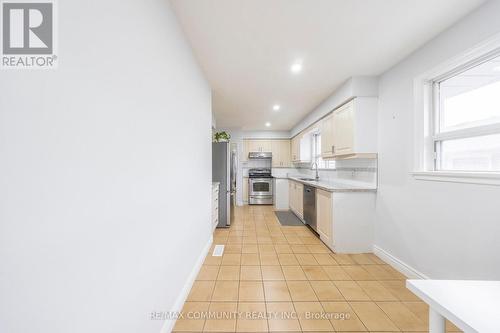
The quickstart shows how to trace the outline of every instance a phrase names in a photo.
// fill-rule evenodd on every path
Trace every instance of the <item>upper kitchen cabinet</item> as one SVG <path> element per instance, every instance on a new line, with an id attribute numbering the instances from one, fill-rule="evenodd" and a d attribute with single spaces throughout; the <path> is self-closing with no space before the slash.
<path id="1" fill-rule="evenodd" d="M 328 158 L 333 158 L 333 147 L 334 143 L 333 130 L 333 114 L 330 114 L 322 120 L 320 125 L 321 139 L 321 155 L 323 159 Z"/>
<path id="2" fill-rule="evenodd" d="M 300 135 L 298 135 L 291 139 L 291 161 L 294 162 L 298 161 L 299 159 L 300 139 Z"/>
<path id="3" fill-rule="evenodd" d="M 249 141 L 247 140 L 243 140 L 242 145 L 242 152 L 241 161 L 248 161 L 249 147 Z"/>
<path id="4" fill-rule="evenodd" d="M 322 154 L 322 158 L 326 159 L 330 158 L 375 157 L 377 152 L 377 99 L 372 97 L 358 97 L 338 108 L 330 115 L 323 119 L 321 124 Z"/>
<path id="5" fill-rule="evenodd" d="M 290 140 L 282 139 L 284 140 L 271 140 L 272 163 L 272 167 L 291 167 L 290 154 L 291 156 L 290 150 L 291 146 L 290 144 Z"/>
<path id="6" fill-rule="evenodd" d="M 291 148 L 291 158 L 292 162 L 297 163 L 307 163 L 311 161 L 311 155 L 312 137 L 311 133 L 307 132 L 308 133 L 301 133 L 296 136 L 292 139 Z"/>
<path id="7" fill-rule="evenodd" d="M 354 143 L 355 143 L 354 136 L 354 102 L 352 101 L 334 111 L 332 117 L 332 126 L 333 142 L 332 152 L 334 157 L 349 154 L 354 154 L 355 150 Z"/>
<path id="8" fill-rule="evenodd" d="M 271 152 L 272 149 L 271 140 L 253 139 L 244 139 L 243 142 L 243 152 L 242 161 L 246 161 L 248 160 L 248 156 L 250 152 Z"/>
<path id="9" fill-rule="evenodd" d="M 271 140 L 266 140 L 257 139 L 253 140 L 246 140 L 247 142 L 247 146 L 248 152 L 271 152 L 272 150 L 272 145 Z"/>

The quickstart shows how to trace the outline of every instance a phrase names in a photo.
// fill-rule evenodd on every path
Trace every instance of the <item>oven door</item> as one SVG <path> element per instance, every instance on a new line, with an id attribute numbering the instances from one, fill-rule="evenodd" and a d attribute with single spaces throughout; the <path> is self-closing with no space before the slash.
<path id="1" fill-rule="evenodd" d="M 249 195 L 252 196 L 272 196 L 273 191 L 272 186 L 272 178 L 250 178 L 249 181 Z"/>

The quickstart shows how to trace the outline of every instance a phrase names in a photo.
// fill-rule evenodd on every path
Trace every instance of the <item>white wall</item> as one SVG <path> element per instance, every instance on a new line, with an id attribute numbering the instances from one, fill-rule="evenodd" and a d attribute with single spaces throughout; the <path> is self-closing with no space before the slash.
<path id="1" fill-rule="evenodd" d="M 491 1 L 381 76 L 379 91 L 379 188 L 377 202 L 377 218 L 375 244 L 419 271 L 432 278 L 467 279 L 500 279 L 500 240 L 500 187 L 465 184 L 430 182 L 416 180 L 409 174 L 412 170 L 414 124 L 413 115 L 413 79 L 418 75 L 455 56 L 500 31 L 500 1 Z"/>
<path id="2" fill-rule="evenodd" d="M 136 332 L 159 332 L 164 322 L 148 320 L 150 312 L 171 310 L 210 236 L 211 154 L 211 92 L 194 59 L 166 0 L 87 0 L 83 1 L 59 1 L 59 69 L 52 71 L 1 71 L 0 79 L 0 331 L 6 333 L 37 332 L 41 333 Z"/>

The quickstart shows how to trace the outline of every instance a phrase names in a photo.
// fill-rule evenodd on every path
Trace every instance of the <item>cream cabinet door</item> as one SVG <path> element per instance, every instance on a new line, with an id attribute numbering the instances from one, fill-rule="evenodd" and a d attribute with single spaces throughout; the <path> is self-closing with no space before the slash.
<path id="1" fill-rule="evenodd" d="M 242 146 L 242 151 L 243 151 L 241 160 L 243 161 L 247 161 L 248 159 L 248 155 L 250 150 L 249 149 L 249 141 L 247 140 L 243 140 Z"/>
<path id="2" fill-rule="evenodd" d="M 352 101 L 337 110 L 333 112 L 333 120 L 334 156 L 344 155 L 354 153 L 354 106 Z"/>
<path id="3" fill-rule="evenodd" d="M 284 167 L 291 167 L 291 158 L 290 160 L 291 154 L 291 147 L 290 140 L 281 140 L 280 148 L 280 154 L 281 166 Z"/>
<path id="4" fill-rule="evenodd" d="M 303 218 L 303 184 L 299 183 L 296 183 L 296 198 L 297 196 L 296 203 L 296 209 L 300 217 Z"/>
<path id="5" fill-rule="evenodd" d="M 282 167 L 282 159 L 281 144 L 281 140 L 272 140 L 271 144 L 272 160 L 272 167 Z"/>
<path id="6" fill-rule="evenodd" d="M 290 167 L 290 140 L 272 140 L 271 144 L 272 148 L 272 167 Z"/>
<path id="7" fill-rule="evenodd" d="M 272 140 L 259 140 L 259 144 L 260 152 L 271 152 L 272 150 Z"/>
<path id="8" fill-rule="evenodd" d="M 332 216 L 332 206 L 331 193 L 320 189 L 316 189 L 316 207 L 317 227 L 317 231 L 323 241 L 327 244 L 332 245 L 332 229 L 333 225 Z"/>
<path id="9" fill-rule="evenodd" d="M 333 157 L 334 136 L 333 131 L 333 115 L 330 115 L 322 120 L 320 128 L 321 134 L 321 154 L 322 158 L 329 158 Z"/>
<path id="10" fill-rule="evenodd" d="M 290 195 L 289 193 L 290 199 L 290 206 L 291 210 L 295 212 L 297 214 L 302 217 L 302 203 L 301 196 L 299 196 L 299 187 L 303 185 L 294 181 L 290 181 L 289 190 L 290 188 Z M 301 190 L 300 194 L 302 194 Z"/>
<path id="11" fill-rule="evenodd" d="M 295 136 L 291 141 L 291 161 L 294 162 L 299 161 L 300 157 L 299 153 L 300 143 L 300 136 Z"/>
<path id="12" fill-rule="evenodd" d="M 244 140 L 247 141 L 248 147 L 249 152 L 271 152 L 272 150 L 272 140 L 264 140 L 256 139 L 254 140 L 250 139 L 248 140 Z"/>
<path id="13" fill-rule="evenodd" d="M 295 192 L 294 188 L 295 186 L 295 182 L 293 181 L 289 181 L 289 206 L 292 211 L 296 210 L 295 209 L 295 204 L 294 206 L 295 200 Z"/>
<path id="14" fill-rule="evenodd" d="M 299 154 L 298 160 L 301 162 L 311 162 L 312 156 L 312 133 L 308 132 L 300 135 L 299 139 L 298 156 Z"/>
<path id="15" fill-rule="evenodd" d="M 261 144 L 259 140 L 246 140 L 247 142 L 248 152 L 260 152 L 261 146 Z"/>
<path id="16" fill-rule="evenodd" d="M 243 201 L 244 203 L 248 203 L 248 198 L 249 182 L 249 178 L 247 177 L 243 177 L 242 192 Z"/>

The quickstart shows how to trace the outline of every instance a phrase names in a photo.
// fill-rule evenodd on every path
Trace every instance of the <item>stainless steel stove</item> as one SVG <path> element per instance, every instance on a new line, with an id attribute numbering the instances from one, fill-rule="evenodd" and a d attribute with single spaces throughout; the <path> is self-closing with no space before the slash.
<path id="1" fill-rule="evenodd" d="M 271 169 L 267 168 L 256 168 L 249 170 L 249 204 L 254 205 L 273 205 L 273 178 L 271 174 Z"/>

